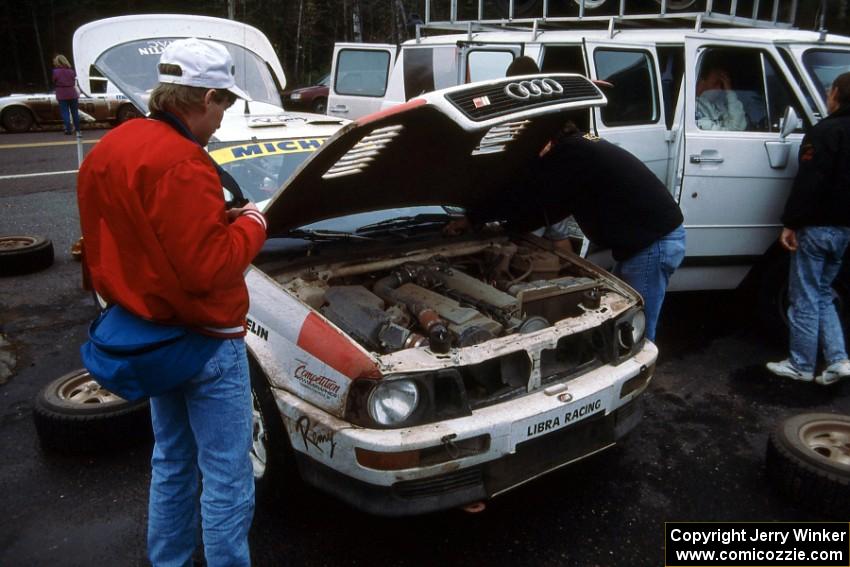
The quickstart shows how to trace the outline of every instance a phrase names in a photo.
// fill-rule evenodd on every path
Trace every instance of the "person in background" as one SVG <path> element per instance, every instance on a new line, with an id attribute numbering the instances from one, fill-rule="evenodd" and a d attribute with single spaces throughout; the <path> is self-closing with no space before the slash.
<path id="1" fill-rule="evenodd" d="M 669 280 L 685 256 L 685 232 L 682 213 L 663 183 L 632 153 L 597 137 L 583 136 L 573 122 L 568 122 L 557 136 L 541 152 L 528 179 L 534 184 L 542 186 L 545 198 L 566 201 L 575 220 L 585 235 L 594 243 L 611 249 L 616 263 L 614 273 L 638 291 L 644 299 L 647 324 L 646 337 L 655 341 L 657 325 Z M 541 234 L 554 242 L 555 247 L 563 251 L 571 251 L 567 219 L 563 219 L 547 227 Z M 536 63 L 528 57 L 517 57 L 508 70 L 506 75 L 539 73 Z M 597 85 L 609 88 L 614 85 L 600 80 Z"/>
<path id="2" fill-rule="evenodd" d="M 744 107 L 732 87 L 731 80 L 727 71 L 716 61 L 710 58 L 711 54 L 707 54 L 701 66 L 699 76 L 696 85 L 696 105 L 695 116 L 698 128 L 705 130 L 742 131 L 747 129 L 748 122 Z"/>
<path id="3" fill-rule="evenodd" d="M 835 79 L 828 93 L 827 106 L 830 114 L 811 129 L 804 137 L 799 152 L 799 168 L 782 217 L 784 227 L 780 237 L 780 244 L 791 253 L 788 296 L 790 304 L 788 310 L 790 338 L 790 356 L 783 361 L 766 363 L 768 370 L 777 375 L 803 381 L 814 381 L 821 385 L 830 385 L 850 375 L 850 369 L 841 322 L 834 304 L 831 286 L 841 267 L 843 257 L 850 241 L 850 73 L 844 73 Z M 814 377 L 820 343 L 826 367 L 821 374 Z"/>
<path id="4" fill-rule="evenodd" d="M 669 280 L 684 258 L 686 242 L 682 213 L 663 183 L 634 155 L 622 148 L 597 137 L 584 136 L 571 121 L 542 151 L 530 181 L 541 186 L 546 199 L 559 199 L 565 201 L 580 229 L 591 242 L 611 250 L 616 263 L 613 272 L 642 295 L 645 305 L 647 339 L 655 340 L 658 321 Z M 558 244 L 567 241 L 569 234 L 563 221 L 548 227 L 542 236 L 555 242 L 556 248 L 570 250 Z"/>
<path id="5" fill-rule="evenodd" d="M 515 58 L 513 60 L 506 70 L 506 77 L 524 75 L 539 74 L 540 71 L 535 61 L 529 56 L 522 55 Z"/>
<path id="6" fill-rule="evenodd" d="M 164 49 L 159 62 L 159 84 L 150 94 L 151 119 L 129 121 L 106 134 L 87 156 L 79 171 L 78 196 L 85 259 L 94 289 L 107 301 L 147 321 L 184 327 L 219 342 L 202 370 L 172 390 L 150 398 L 154 438 L 148 521 L 148 553 L 153 566 L 189 565 L 197 544 L 199 490 L 204 550 L 208 566 L 249 566 L 248 533 L 254 512 L 254 484 L 250 452 L 252 441 L 252 396 L 244 336 L 249 299 L 244 273 L 266 240 L 266 220 L 253 203 L 226 211 L 221 179 L 205 147 L 221 123 L 226 109 L 239 97 L 249 98 L 235 85 L 233 59 L 222 44 L 191 38 L 173 41 Z"/>
<path id="7" fill-rule="evenodd" d="M 68 60 L 64 55 L 60 54 L 54 57 L 53 62 L 52 81 L 55 89 L 55 93 L 64 125 L 64 133 L 68 136 L 80 131 L 78 103 L 79 93 L 77 86 L 76 74 Z"/>

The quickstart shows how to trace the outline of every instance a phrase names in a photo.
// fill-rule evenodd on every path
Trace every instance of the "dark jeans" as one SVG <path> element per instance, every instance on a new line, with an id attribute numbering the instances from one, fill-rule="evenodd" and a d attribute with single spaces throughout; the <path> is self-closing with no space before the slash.
<path id="1" fill-rule="evenodd" d="M 80 131 L 78 105 L 78 99 L 70 99 L 66 100 L 59 100 L 58 102 L 64 126 L 65 132 L 69 133 L 73 131 Z M 74 129 L 71 128 L 71 122 L 72 118 Z"/>
<path id="2" fill-rule="evenodd" d="M 655 340 L 657 324 L 669 280 L 684 258 L 686 245 L 685 228 L 681 225 L 674 230 L 634 256 L 616 264 L 614 274 L 620 277 L 641 294 L 645 302 L 646 328 L 646 336 L 651 340 Z"/>

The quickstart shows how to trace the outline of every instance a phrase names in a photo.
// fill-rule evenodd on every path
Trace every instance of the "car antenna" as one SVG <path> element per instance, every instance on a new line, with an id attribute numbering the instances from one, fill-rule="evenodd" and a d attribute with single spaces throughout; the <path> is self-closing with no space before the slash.
<path id="1" fill-rule="evenodd" d="M 248 100 L 244 100 L 244 109 L 243 113 L 246 115 L 250 115 L 251 114 L 250 109 L 249 102 Z"/>

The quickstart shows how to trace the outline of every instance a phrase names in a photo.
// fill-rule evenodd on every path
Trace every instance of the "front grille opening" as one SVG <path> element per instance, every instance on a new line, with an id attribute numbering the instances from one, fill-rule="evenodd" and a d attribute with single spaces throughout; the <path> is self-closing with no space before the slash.
<path id="1" fill-rule="evenodd" d="M 418 498 L 438 496 L 456 491 L 480 487 L 483 483 L 482 470 L 478 467 L 467 468 L 440 476 L 424 479 L 398 482 L 392 486 L 399 496 L 406 498 Z"/>
<path id="2" fill-rule="evenodd" d="M 455 441 L 447 438 L 442 445 L 430 447 L 421 450 L 420 466 L 426 466 L 443 463 L 449 461 L 477 455 L 488 451 L 490 446 L 490 434 L 484 434 L 472 438 Z"/>
<path id="3" fill-rule="evenodd" d="M 543 317 L 549 321 L 554 322 L 569 318 L 578 317 L 584 313 L 581 304 L 583 297 L 583 289 L 578 289 L 574 291 L 564 291 L 557 288 L 551 292 L 542 289 L 529 293 L 522 293 L 521 310 L 527 317 L 536 316 Z"/>
<path id="4" fill-rule="evenodd" d="M 649 366 L 642 366 L 638 375 L 624 382 L 621 388 L 620 395 L 621 399 L 638 390 L 646 387 L 653 374 L 655 365 L 653 364 Z"/>
<path id="5" fill-rule="evenodd" d="M 566 377 L 585 370 L 599 362 L 597 352 L 599 348 L 599 340 L 594 340 L 594 334 L 592 330 L 563 337 L 559 340 L 555 349 L 547 349 L 541 352 L 541 378 L 543 383 Z"/>
<path id="6" fill-rule="evenodd" d="M 518 351 L 474 365 L 467 366 L 460 369 L 470 406 L 474 408 L 488 405 L 509 397 L 520 390 L 524 392 L 530 377 L 532 362 L 526 351 Z"/>

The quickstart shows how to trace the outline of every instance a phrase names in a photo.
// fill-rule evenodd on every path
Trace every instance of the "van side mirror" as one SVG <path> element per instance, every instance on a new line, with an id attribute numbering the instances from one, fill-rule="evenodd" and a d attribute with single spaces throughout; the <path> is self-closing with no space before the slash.
<path id="1" fill-rule="evenodd" d="M 785 110 L 782 120 L 780 131 L 780 139 L 783 140 L 798 128 L 800 120 L 795 110 L 792 106 L 788 106 Z"/>

